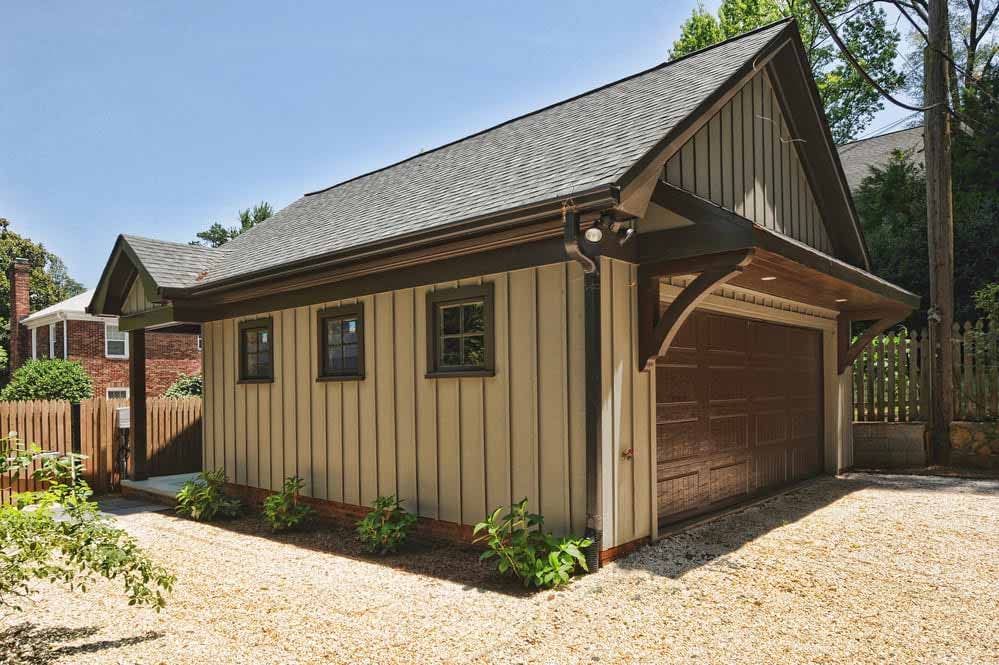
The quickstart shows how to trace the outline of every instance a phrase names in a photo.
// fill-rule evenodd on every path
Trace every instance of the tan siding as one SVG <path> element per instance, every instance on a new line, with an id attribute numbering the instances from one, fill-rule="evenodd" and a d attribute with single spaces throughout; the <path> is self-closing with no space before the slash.
<path id="1" fill-rule="evenodd" d="M 669 182 L 710 200 L 765 227 L 776 230 L 827 253 L 832 253 L 832 245 L 804 173 L 795 142 L 765 71 L 753 78 L 666 163 L 666 177 Z"/>
<path id="2" fill-rule="evenodd" d="M 153 302 L 147 297 L 144 286 L 140 278 L 135 278 L 126 296 L 125 301 L 122 305 L 122 314 L 127 315 L 145 312 L 161 307 L 161 305 Z"/>
<path id="3" fill-rule="evenodd" d="M 632 264 L 604 258 L 601 264 L 601 332 L 603 367 L 602 372 L 604 400 L 602 443 L 604 548 L 611 547 L 651 535 L 655 517 L 652 511 L 652 477 L 650 466 L 654 467 L 653 450 L 653 433 L 650 427 L 654 405 L 652 390 L 653 377 L 651 372 L 638 371 L 636 364 L 637 332 L 635 326 L 637 318 L 636 296 L 637 268 Z M 630 449 L 635 453 L 632 459 L 626 459 L 625 452 Z"/>
<path id="4" fill-rule="evenodd" d="M 574 262 L 464 280 L 461 284 L 493 283 L 495 291 L 496 373 L 493 377 L 426 379 L 426 292 L 459 285 L 454 282 L 364 297 L 366 379 L 357 381 L 317 382 L 316 316 L 321 309 L 354 302 L 345 301 L 272 312 L 275 349 L 275 382 L 268 384 L 236 383 L 238 322 L 259 316 L 206 323 L 206 404 L 231 405 L 216 409 L 212 441 L 225 440 L 225 454 L 212 457 L 235 478 L 276 490 L 285 476 L 297 473 L 307 481 L 306 494 L 352 504 L 369 505 L 378 494 L 398 493 L 419 515 L 474 525 L 489 509 L 526 496 L 554 530 L 581 532 L 585 526 L 585 442 L 582 272 Z"/>

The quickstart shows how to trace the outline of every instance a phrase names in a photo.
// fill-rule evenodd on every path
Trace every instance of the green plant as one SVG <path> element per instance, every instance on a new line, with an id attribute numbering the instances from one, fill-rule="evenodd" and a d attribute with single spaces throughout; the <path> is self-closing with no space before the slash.
<path id="1" fill-rule="evenodd" d="M 0 607 L 19 609 L 17 601 L 30 595 L 32 580 L 44 580 L 65 584 L 72 590 L 85 591 L 96 577 L 121 581 L 131 605 L 149 605 L 158 610 L 165 605 L 164 593 L 170 591 L 175 580 L 166 570 L 152 561 L 125 531 L 115 526 L 115 521 L 102 513 L 90 499 L 92 492 L 81 476 L 82 468 L 80 455 L 46 454 L 41 468 L 33 474 L 36 481 L 49 484 L 45 490 L 18 494 L 17 505 L 0 505 Z M 14 437 L 0 440 L 0 450 L 5 452 L 6 471 L 16 473 L 24 471 L 42 454 L 36 446 L 26 446 Z"/>
<path id="2" fill-rule="evenodd" d="M 177 502 L 176 510 L 178 514 L 188 516 L 197 521 L 209 521 L 236 517 L 240 514 L 242 506 L 239 500 L 226 496 L 223 490 L 225 479 L 225 472 L 223 468 L 213 471 L 202 471 L 195 480 L 187 481 L 176 496 Z"/>
<path id="3" fill-rule="evenodd" d="M 515 576 L 525 587 L 554 588 L 567 584 L 578 568 L 588 570 L 582 550 L 591 545 L 592 541 L 587 538 L 566 537 L 558 538 L 543 530 L 543 516 L 528 512 L 527 498 L 511 505 L 506 515 L 501 517 L 502 507 L 497 508 L 485 520 L 474 527 L 475 542 L 484 542 L 489 549 L 481 555 L 480 560 L 496 557 L 498 571 L 502 574 Z"/>
<path id="4" fill-rule="evenodd" d="M 394 552 L 406 541 L 417 520 L 416 516 L 406 511 L 402 506 L 403 502 L 394 496 L 388 496 L 378 497 L 373 505 L 373 510 L 357 523 L 357 532 L 365 551 L 382 555 Z"/>
<path id="5" fill-rule="evenodd" d="M 90 377 L 79 362 L 58 359 L 30 360 L 14 372 L 9 383 L 0 392 L 0 400 L 6 401 L 41 400 L 67 400 L 76 402 L 93 397 L 93 390 Z"/>
<path id="6" fill-rule="evenodd" d="M 181 373 L 165 392 L 163 397 L 174 399 L 181 399 L 189 397 L 201 397 L 203 394 L 203 378 L 201 374 L 197 374 L 189 375 Z"/>
<path id="7" fill-rule="evenodd" d="M 304 486 L 304 480 L 296 475 L 286 479 L 280 492 L 269 496 L 264 500 L 263 511 L 265 519 L 274 531 L 280 531 L 294 528 L 301 525 L 315 513 L 311 507 L 298 501 L 300 491 Z"/>

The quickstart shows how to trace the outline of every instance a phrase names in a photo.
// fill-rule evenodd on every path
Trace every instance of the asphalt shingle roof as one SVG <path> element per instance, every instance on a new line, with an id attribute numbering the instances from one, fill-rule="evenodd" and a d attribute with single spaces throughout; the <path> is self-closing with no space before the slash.
<path id="1" fill-rule="evenodd" d="M 783 21 L 551 106 L 385 168 L 305 196 L 215 251 L 142 239 L 143 247 L 133 246 L 147 266 L 159 286 L 192 286 L 199 271 L 208 272 L 197 284 L 210 284 L 300 261 L 445 226 L 487 214 L 554 199 L 613 183 L 747 62 L 779 36 L 789 23 Z"/>
<path id="2" fill-rule="evenodd" d="M 158 286 L 168 288 L 181 288 L 194 284 L 198 275 L 206 269 L 217 250 L 201 246 L 126 235 L 122 236 L 139 258 L 145 268 Z"/>
<path id="3" fill-rule="evenodd" d="M 890 157 L 895 150 L 901 150 L 910 154 L 919 163 L 923 163 L 923 128 L 919 126 L 852 142 L 840 146 L 838 150 L 846 179 L 851 191 L 856 191 L 863 179 L 871 174 L 870 167 L 880 167 L 888 163 Z"/>

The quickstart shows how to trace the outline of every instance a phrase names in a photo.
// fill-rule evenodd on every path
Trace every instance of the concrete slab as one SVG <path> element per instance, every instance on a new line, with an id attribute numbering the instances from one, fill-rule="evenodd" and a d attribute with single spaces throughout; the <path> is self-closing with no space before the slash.
<path id="1" fill-rule="evenodd" d="M 144 481 L 122 480 L 120 485 L 126 490 L 131 490 L 149 495 L 172 500 L 187 481 L 197 478 L 198 473 L 186 473 L 173 475 L 152 477 Z"/>
<path id="2" fill-rule="evenodd" d="M 127 498 L 113 495 L 100 498 L 97 502 L 102 513 L 109 515 L 118 517 L 140 513 L 168 511 L 170 507 L 162 503 L 155 503 L 147 501 Z"/>

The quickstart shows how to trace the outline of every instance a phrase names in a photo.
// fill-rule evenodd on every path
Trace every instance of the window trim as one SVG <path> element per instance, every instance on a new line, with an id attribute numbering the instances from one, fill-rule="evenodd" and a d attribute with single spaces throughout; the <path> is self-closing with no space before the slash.
<path id="1" fill-rule="evenodd" d="M 126 332 L 122 333 L 119 328 L 118 332 L 124 335 L 124 354 L 120 355 L 112 354 L 108 353 L 108 344 L 109 340 L 108 331 L 109 326 L 117 328 L 117 322 L 113 323 L 105 320 L 104 327 L 104 354 L 107 359 L 128 359 L 130 350 L 129 347 L 129 334 Z"/>
<path id="2" fill-rule="evenodd" d="M 486 377 L 495 375 L 495 353 L 494 285 L 490 281 L 479 285 L 474 285 L 431 291 L 427 292 L 426 311 L 427 338 L 426 342 L 427 364 L 426 378 L 466 377 Z M 462 368 L 450 369 L 441 369 L 438 365 L 437 347 L 438 343 L 438 312 L 441 305 L 473 299 L 482 299 L 484 303 L 485 337 L 485 363 L 481 369 Z"/>
<path id="3" fill-rule="evenodd" d="M 365 380 L 365 339 L 366 331 L 365 326 L 363 301 L 355 304 L 323 309 L 317 313 L 317 381 L 342 381 Z M 338 319 L 356 317 L 358 321 L 358 366 L 357 370 L 326 373 L 325 369 L 326 347 L 325 322 L 330 319 Z"/>
<path id="4" fill-rule="evenodd" d="M 130 387 L 107 387 L 105 391 L 105 399 L 114 399 L 109 396 L 110 391 L 125 391 L 125 397 L 121 399 L 130 399 Z"/>
<path id="5" fill-rule="evenodd" d="M 273 332 L 273 321 L 272 317 L 267 317 L 243 321 L 238 324 L 238 384 L 245 384 L 274 383 L 274 370 L 275 340 Z M 267 376 L 247 377 L 246 369 L 245 338 L 243 332 L 250 329 L 266 329 L 270 342 L 270 355 L 269 372 Z"/>

